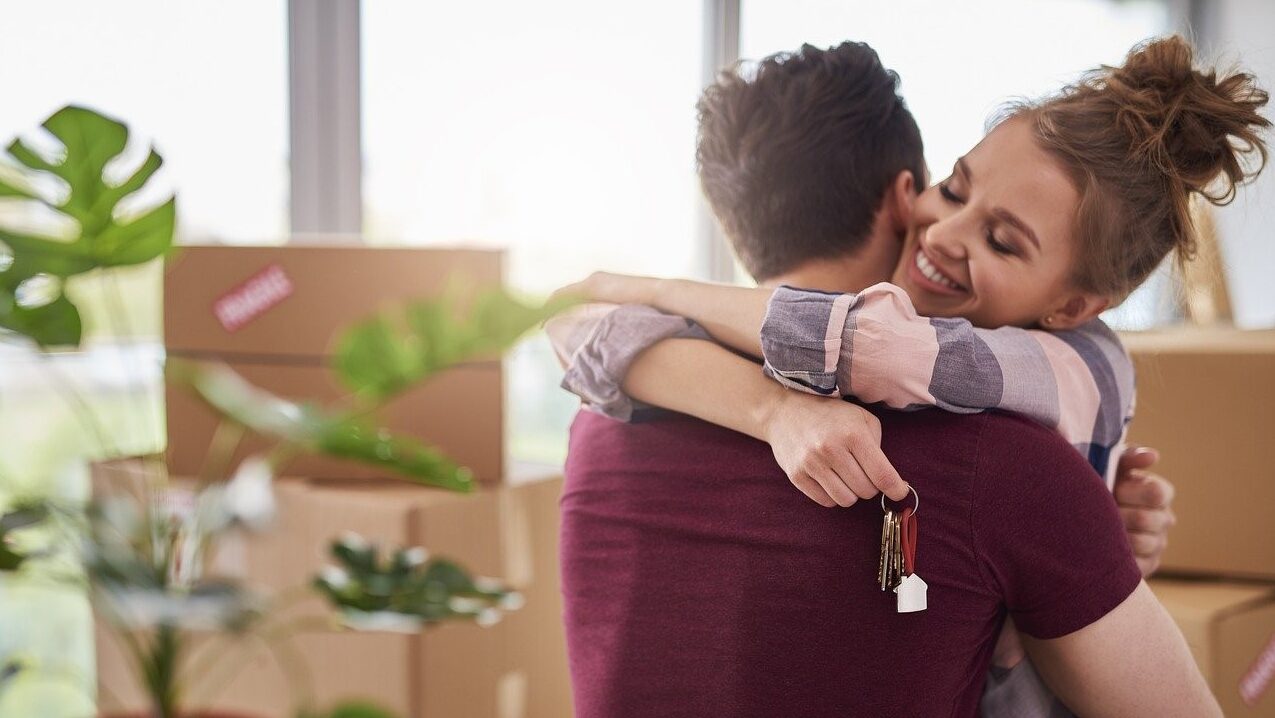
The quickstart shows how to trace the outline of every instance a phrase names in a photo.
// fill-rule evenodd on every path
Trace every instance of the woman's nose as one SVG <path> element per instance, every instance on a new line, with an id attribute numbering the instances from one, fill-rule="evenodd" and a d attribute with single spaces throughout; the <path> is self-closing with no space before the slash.
<path id="1" fill-rule="evenodd" d="M 956 260 L 964 259 L 968 253 L 963 241 L 962 224 L 959 215 L 953 215 L 945 218 L 931 225 L 927 233 L 927 239 L 925 243 L 928 249 L 949 259 Z"/>

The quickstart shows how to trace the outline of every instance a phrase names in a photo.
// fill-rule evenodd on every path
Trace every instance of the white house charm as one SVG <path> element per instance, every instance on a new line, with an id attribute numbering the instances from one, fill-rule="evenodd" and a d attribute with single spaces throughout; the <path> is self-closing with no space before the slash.
<path id="1" fill-rule="evenodd" d="M 909 486 L 914 500 L 913 506 L 904 508 L 900 513 L 886 507 L 886 496 L 882 494 L 882 508 L 885 516 L 882 535 L 882 551 L 878 573 L 878 581 L 882 589 L 892 588 L 896 592 L 897 613 L 912 613 L 926 610 L 928 585 L 915 572 L 918 529 L 919 496 L 914 487 Z"/>
<path id="2" fill-rule="evenodd" d="M 910 574 L 905 576 L 895 590 L 897 594 L 897 612 L 902 613 L 908 613 L 922 611 L 927 608 L 927 583 L 916 574 Z"/>

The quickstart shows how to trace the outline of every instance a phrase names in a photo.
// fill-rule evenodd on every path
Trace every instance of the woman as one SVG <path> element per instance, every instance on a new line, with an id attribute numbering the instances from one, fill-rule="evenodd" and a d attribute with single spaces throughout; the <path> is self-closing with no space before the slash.
<path id="1" fill-rule="evenodd" d="M 923 316 L 962 317 L 981 327 L 1017 326 L 1083 330 L 1101 310 L 1124 299 L 1173 248 L 1188 255 L 1192 242 L 1188 198 L 1197 193 L 1219 203 L 1228 199 L 1246 174 L 1231 137 L 1265 157 L 1256 129 L 1267 124 L 1255 111 L 1266 101 L 1246 74 L 1217 78 L 1192 70 L 1190 49 L 1176 37 L 1133 52 L 1123 68 L 1101 70 L 1046 102 L 1018 107 L 957 165 L 951 178 L 920 194 L 894 280 Z M 661 366 L 658 351 L 638 360 L 624 387 L 637 398 L 705 418 L 771 441 L 780 462 L 798 487 L 825 505 L 874 495 L 876 487 L 899 493 L 890 472 L 868 470 L 873 451 L 809 454 L 804 442 L 827 429 L 813 413 L 785 413 L 783 422 L 749 420 L 776 414 L 756 411 L 747 380 L 721 386 L 718 372 L 687 382 L 688 357 L 710 348 L 686 346 L 678 360 Z M 782 302 L 825 301 L 798 293 L 772 297 L 771 290 L 741 290 L 682 283 L 663 283 L 599 275 L 574 288 L 599 301 L 647 303 L 698 320 L 720 340 L 757 355 L 766 341 L 761 324 L 769 301 L 772 318 L 783 313 Z M 881 323 L 903 328 L 895 335 L 877 334 L 876 356 L 884 362 L 893 348 L 910 349 L 908 326 L 918 323 L 907 305 Z M 838 378 L 847 375 L 865 337 L 854 322 L 843 322 Z M 869 305 L 899 299 L 898 293 L 884 287 L 852 299 L 861 315 L 870 315 Z M 824 339 L 827 321 L 794 334 L 797 338 Z M 1219 174 L 1225 177 L 1223 191 L 1210 194 L 1209 185 Z M 870 443 L 879 441 L 869 414 L 864 424 Z M 924 391 L 894 393 L 897 397 L 925 400 Z M 1003 408 L 1028 410 L 1030 400 Z M 1033 379 L 1045 385 L 1055 378 L 1046 374 Z M 996 408 L 1002 404 L 974 405 L 963 408 Z M 769 432 L 773 426 L 785 427 L 781 436 Z M 778 350 L 801 347 L 798 339 Z"/>

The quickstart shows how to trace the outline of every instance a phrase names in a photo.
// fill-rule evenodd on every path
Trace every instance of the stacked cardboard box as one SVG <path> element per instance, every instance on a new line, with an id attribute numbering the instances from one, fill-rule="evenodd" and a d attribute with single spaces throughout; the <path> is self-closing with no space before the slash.
<path id="1" fill-rule="evenodd" d="M 1177 493 L 1173 508 L 1179 518 L 1163 560 L 1163 570 L 1192 574 L 1275 579 L 1275 415 L 1275 331 L 1187 330 L 1125 334 L 1123 338 L 1134 360 L 1137 379 L 1137 406 L 1129 441 L 1158 448 L 1163 459 L 1155 469 L 1174 483 Z"/>
<path id="2" fill-rule="evenodd" d="M 503 255 L 496 251 L 289 245 L 240 247 L 186 245 L 166 269 L 164 283 L 164 340 L 168 356 L 224 362 L 251 382 L 285 398 L 329 402 L 350 393 L 328 367 L 339 331 L 393 303 L 435 297 L 446 290 L 461 295 L 500 285 Z M 479 360 L 452 368 L 393 399 L 379 415 L 382 425 L 434 444 L 472 471 L 479 482 L 496 483 L 503 478 L 503 373 L 500 361 Z M 169 465 L 171 473 L 196 476 L 205 459 L 217 422 L 216 416 L 185 388 L 169 386 L 166 397 Z M 307 478 L 383 478 L 384 473 L 367 465 L 320 456 L 304 456 L 287 465 L 287 471 Z M 262 448 L 262 441 L 245 441 L 234 456 L 236 461 Z"/>
<path id="3" fill-rule="evenodd" d="M 502 580 L 520 591 L 526 604 L 488 629 L 469 623 L 447 623 L 409 634 L 339 631 L 323 624 L 332 615 L 314 592 L 286 609 L 282 619 L 309 627 L 271 652 L 256 640 L 197 635 L 193 651 L 230 650 L 231 680 L 210 696 L 200 692 L 222 681 L 220 675 L 191 675 L 190 707 L 214 706 L 256 716 L 291 716 L 303 694 L 312 694 L 320 707 L 348 698 L 367 697 L 406 718 L 452 717 L 555 718 L 571 714 L 557 565 L 557 503 L 562 481 L 551 477 L 510 483 L 503 458 L 503 369 L 496 357 L 452 368 L 394 400 L 378 417 L 383 425 L 433 444 L 474 471 L 482 486 L 466 496 L 399 482 L 360 464 L 319 457 L 300 457 L 285 468 L 293 478 L 277 479 L 278 523 L 269 532 L 224 540 L 212 562 L 212 573 L 233 575 L 270 595 L 305 586 L 327 562 L 329 542 L 345 530 L 355 531 L 389 549 L 420 545 L 433 554 L 454 559 L 473 572 Z M 324 402 L 347 393 L 328 368 L 337 331 L 390 303 L 449 293 L 462 296 L 501 282 L 501 255 L 487 251 L 286 245 L 279 247 L 185 246 L 165 274 L 165 343 L 169 356 L 222 361 L 254 383 L 286 398 Z M 194 476 L 203 464 L 218 419 L 197 398 L 170 386 L 167 397 L 168 469 L 172 477 Z M 99 682 L 115 708 L 140 710 L 144 703 L 119 645 L 99 622 Z M 261 441 L 244 441 L 233 462 L 263 448 Z"/>
<path id="4" fill-rule="evenodd" d="M 1129 441 L 1158 448 L 1163 460 L 1154 468 L 1176 485 L 1173 508 L 1179 519 L 1172 531 L 1159 575 L 1189 577 L 1191 581 L 1156 581 L 1153 587 L 1186 636 L 1227 715 L 1275 717 L 1275 691 L 1269 689 L 1275 666 L 1275 446 L 1275 331 L 1194 328 L 1123 335 L 1137 370 L 1138 403 Z"/>
<path id="5" fill-rule="evenodd" d="M 1227 716 L 1234 718 L 1255 718 L 1275 715 L 1275 697 L 1269 689 L 1275 677 L 1275 585 L 1204 580 L 1197 581 L 1158 579 L 1151 581 L 1152 589 L 1180 627 L 1200 668 Z"/>

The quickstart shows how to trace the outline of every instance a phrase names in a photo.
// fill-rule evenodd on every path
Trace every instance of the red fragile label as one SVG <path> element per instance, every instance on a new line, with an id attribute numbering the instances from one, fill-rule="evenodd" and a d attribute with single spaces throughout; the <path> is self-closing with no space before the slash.
<path id="1" fill-rule="evenodd" d="M 1245 704 L 1251 707 L 1255 706 L 1257 702 L 1265 693 L 1275 677 L 1275 634 L 1274 634 L 1241 680 L 1239 686 L 1240 695 Z"/>
<path id="2" fill-rule="evenodd" d="M 270 264 L 216 300 L 213 305 L 213 313 L 227 332 L 234 332 L 292 294 L 293 286 L 282 267 L 277 264 Z"/>

